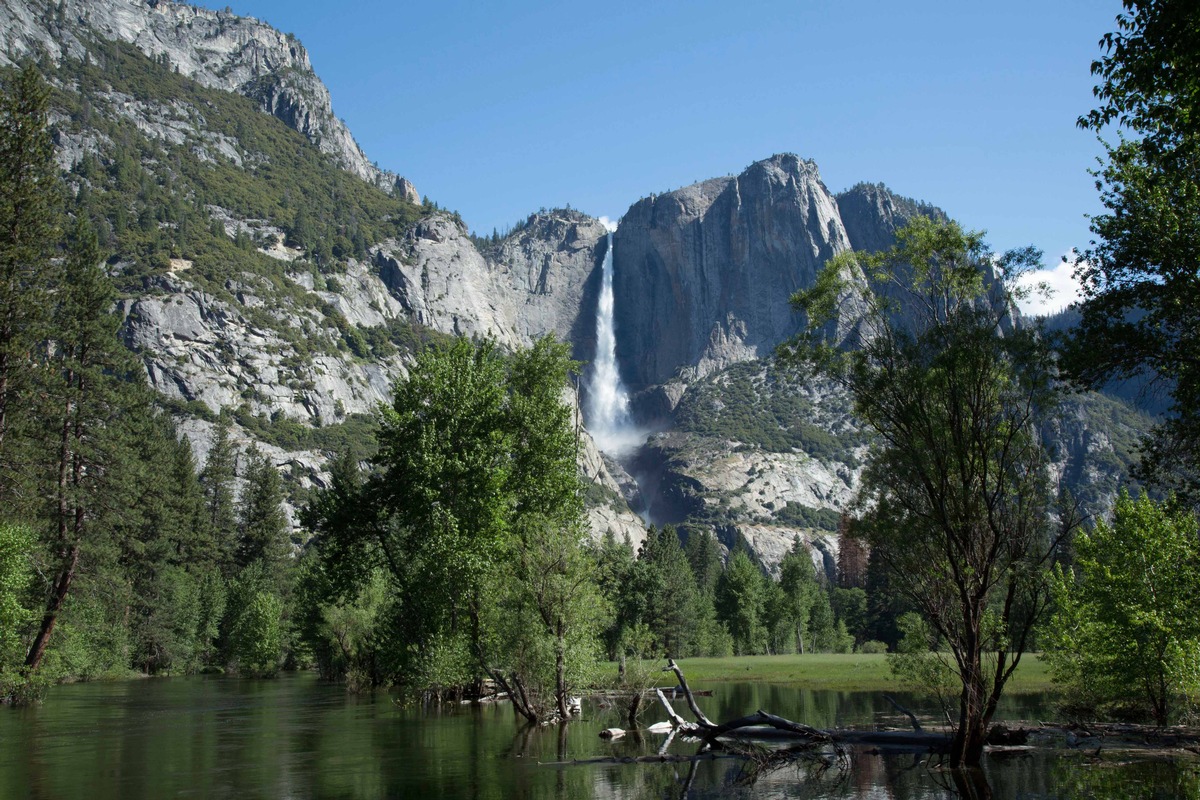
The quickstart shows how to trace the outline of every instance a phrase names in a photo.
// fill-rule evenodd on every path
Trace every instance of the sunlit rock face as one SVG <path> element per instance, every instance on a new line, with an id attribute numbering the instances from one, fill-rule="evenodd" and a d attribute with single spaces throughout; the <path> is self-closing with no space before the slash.
<path id="1" fill-rule="evenodd" d="M 838 214 L 838 204 L 822 182 L 815 164 L 792 155 L 778 155 L 752 165 L 736 177 L 718 178 L 636 202 L 626 213 L 615 236 L 615 285 L 618 349 L 626 380 L 634 391 L 665 382 L 683 368 L 700 377 L 733 362 L 769 355 L 775 346 L 797 332 L 802 320 L 787 303 L 794 291 L 810 286 L 820 268 L 832 255 L 850 248 L 850 241 Z"/>
<path id="2" fill-rule="evenodd" d="M 148 381 L 168 402 L 203 464 L 216 410 L 233 406 L 261 422 L 232 432 L 239 450 L 255 442 L 302 490 L 324 485 L 327 453 L 286 449 L 270 443 L 265 420 L 325 427 L 377 408 L 411 364 L 412 350 L 356 352 L 337 344 L 347 331 L 367 338 L 404 325 L 450 334 L 495 338 L 505 350 L 524 346 L 549 333 L 570 344 L 575 359 L 604 365 L 619 408 L 627 386 L 636 453 L 603 454 L 585 428 L 580 430 L 579 467 L 587 482 L 592 532 L 640 541 L 644 527 L 632 508 L 659 522 L 707 525 L 728 545 L 742 538 L 771 566 L 799 534 L 827 557 L 835 546 L 836 516 L 853 498 L 865 452 L 843 397 L 811 383 L 785 390 L 809 404 L 776 427 L 803 421 L 820 447 L 771 444 L 778 429 L 696 424 L 684 431 L 677 408 L 691 409 L 712 422 L 726 411 L 768 407 L 771 401 L 763 360 L 805 323 L 787 302 L 796 290 L 809 287 L 828 258 L 850 248 L 874 251 L 891 246 L 896 229 L 919 214 L 944 218 L 941 211 L 866 183 L 832 196 L 814 164 L 792 155 L 776 155 L 739 173 L 634 202 L 611 239 L 611 307 L 601 309 L 608 230 L 598 219 L 567 208 L 534 213 L 503 238 L 477 239 L 457 216 L 428 207 L 422 220 L 321 269 L 286 236 L 287 220 L 242 219 L 216 186 L 191 211 L 194 222 L 220 230 L 232 241 L 245 232 L 270 265 L 248 273 L 233 268 L 217 282 L 199 280 L 195 254 L 179 252 L 120 299 L 121 337 L 144 363 Z M 102 59 L 114 41 L 206 87 L 239 95 L 299 133 L 328 157 L 329 175 L 342 170 L 415 203 L 421 195 L 410 182 L 371 164 L 337 115 L 299 40 L 250 17 L 156 0 L 0 0 L 0 65 L 9 66 L 36 52 L 59 64 Z M 182 147 L 206 164 L 227 163 L 248 173 L 269 160 L 233 130 L 222 129 L 204 103 L 114 89 L 89 92 L 87 118 L 119 123 L 134 145 Z M 1054 476 L 1100 506 L 1110 501 L 1142 421 L 1112 422 L 1119 409 L 1084 405 L 1047 428 Z M 71 171 L 91 155 L 112 156 L 111 127 L 52 116 L 58 164 Z M 850 292 L 832 333 L 852 343 L 856 294 Z M 596 390 L 586 380 L 566 394 L 579 413 Z M 111 267 L 117 273 L 138 259 L 136 253 L 114 252 Z M 139 166 L 159 182 L 166 159 L 148 159 Z M 79 92 L 69 77 L 54 84 L 57 93 Z M 751 389 L 721 393 L 711 385 L 723 381 Z M 648 445 L 641 446 L 646 418 L 656 423 Z M 91 177 L 103 191 L 103 171 Z"/>
<path id="3" fill-rule="evenodd" d="M 305 136 L 343 168 L 384 189 L 419 203 L 419 194 L 411 182 L 374 165 L 363 152 L 342 120 L 334 114 L 329 91 L 313 70 L 306 50 L 297 38 L 256 19 L 179 3 L 147 0 L 0 0 L 0 34 L 6 46 L 0 53 L 0 65 L 11 65 L 30 53 L 46 53 L 56 62 L 65 56 L 80 59 L 88 52 L 87 38 L 96 37 L 132 44 L 148 57 L 171 65 L 177 72 L 205 86 L 242 94 Z"/>

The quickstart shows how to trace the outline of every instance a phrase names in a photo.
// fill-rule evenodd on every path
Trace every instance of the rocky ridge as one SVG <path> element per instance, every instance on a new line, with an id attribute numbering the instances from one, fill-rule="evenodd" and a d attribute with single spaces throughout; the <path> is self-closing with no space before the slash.
<path id="1" fill-rule="evenodd" d="M 682 368 L 694 379 L 732 363 L 771 355 L 775 346 L 797 332 L 802 320 L 787 303 L 793 292 L 812 283 L 818 270 L 830 257 L 851 247 L 835 198 L 822 183 L 815 163 L 785 153 L 754 163 L 735 178 L 715 179 L 636 202 L 624 216 L 614 238 L 614 294 L 617 311 L 618 353 L 628 385 L 635 391 L 667 382 Z"/>
<path id="2" fill-rule="evenodd" d="M 544 334 L 555 334 L 581 351 L 586 335 L 581 317 L 586 290 L 603 252 L 605 230 L 599 221 L 575 211 L 553 211 L 531 216 L 522 231 L 500 242 L 486 258 L 475 248 L 461 223 L 442 213 L 422 219 L 403 241 L 385 241 L 372 248 L 371 262 L 347 261 L 343 273 L 320 283 L 299 255 L 276 243 L 269 248 L 282 263 L 286 279 L 319 303 L 287 302 L 277 313 L 284 325 L 337 338 L 325 308 L 333 308 L 350 324 L 364 331 L 400 323 L 450 335 L 489 336 L 506 347 L 527 346 Z M 246 275 L 244 283 L 230 283 L 234 301 L 220 299 L 188 283 L 186 265 L 154 282 L 153 293 L 121 301 L 124 341 L 143 358 L 150 382 L 162 395 L 182 403 L 199 403 L 212 412 L 241 406 L 257 417 L 296 419 L 310 425 L 337 423 L 354 414 L 368 414 L 390 398 L 391 383 L 406 374 L 404 353 L 381 359 L 347 358 L 347 354 L 321 353 L 299 360 L 290 342 L 252 319 L 247 311 L 262 306 L 267 285 Z M 604 501 L 590 507 L 594 526 L 640 543 L 644 526 L 623 500 L 614 474 L 585 432 L 580 465 L 588 479 L 604 487 Z M 304 487 L 324 485 L 316 453 L 275 449 L 272 459 Z M 201 465 L 212 423 L 187 427 Z M 254 221 L 234 221 L 229 230 L 252 227 Z"/>
<path id="3" fill-rule="evenodd" d="M 363 152 L 344 123 L 333 112 L 330 94 L 313 70 L 305 47 L 294 37 L 256 19 L 165 0 L 0 0 L 0 34 L 6 46 L 0 52 L 0 65 L 11 65 L 26 56 L 44 53 L 57 62 L 65 56 L 81 59 L 87 57 L 89 36 L 131 43 L 149 58 L 158 60 L 202 85 L 244 95 L 300 133 L 347 170 L 365 180 L 419 204 L 421 197 L 410 181 L 375 166 Z"/>
<path id="4" fill-rule="evenodd" d="M 867 183 L 834 196 L 824 185 L 815 164 L 786 153 L 755 163 L 735 177 L 715 179 L 635 202 L 614 234 L 618 353 L 626 382 L 641 392 L 637 409 L 659 429 L 636 459 L 621 466 L 600 454 L 585 433 L 580 462 L 587 479 L 593 529 L 641 540 L 643 525 L 630 508 L 646 509 L 654 521 L 709 526 L 727 546 L 744 539 L 770 567 L 798 535 L 813 545 L 814 561 L 826 567 L 836 554 L 837 517 L 855 495 L 864 445 L 842 396 L 802 376 L 772 376 L 768 357 L 802 322 L 786 302 L 838 251 L 887 247 L 896 228 L 916 215 L 942 212 Z M 255 440 L 299 490 L 323 485 L 323 452 L 272 433 L 278 426 L 325 432 L 352 424 L 388 398 L 390 383 L 404 374 L 414 343 L 430 335 L 492 336 L 505 347 L 520 347 L 549 332 L 568 342 L 581 361 L 594 357 L 594 320 L 606 231 L 599 221 L 571 209 L 535 213 L 502 240 L 474 240 L 458 216 L 425 206 L 413 223 L 350 251 L 318 254 L 297 243 L 297 219 L 234 211 L 234 202 L 205 192 L 207 202 L 196 211 L 220 238 L 241 248 L 248 268 L 221 269 L 186 251 L 149 264 L 134 251 L 116 253 L 113 271 L 143 276 L 121 301 L 124 341 L 143 358 L 151 384 L 170 401 L 202 464 L 217 409 L 239 409 L 235 439 L 245 446 Z M 90 41 L 113 37 L 204 85 L 241 96 L 305 136 L 337 167 L 413 200 L 416 192 L 371 166 L 331 110 L 327 93 L 296 40 L 257 21 L 172 3 L 111 0 L 47 2 L 0 0 L 4 64 L 38 48 L 61 60 L 91 58 Z M 92 114 L 120 120 L 142 138 L 199 160 L 253 174 L 269 159 L 233 132 L 213 125 L 206 104 L 112 90 L 87 98 Z M 1123 419 L 1120 437 L 1098 424 L 1095 408 L 1083 407 L 1048 435 L 1061 442 L 1054 473 L 1063 480 L 1098 486 L 1097 503 L 1110 496 L 1131 431 L 1141 422 Z M 59 116 L 58 158 L 79 188 L 103 189 L 104 171 L 120 172 L 108 128 L 87 125 L 80 113 Z M 159 181 L 166 159 L 144 157 L 138 166 Z M 854 296 L 848 296 L 846 320 L 854 318 Z M 847 340 L 854 330 L 839 323 L 838 335 Z"/>

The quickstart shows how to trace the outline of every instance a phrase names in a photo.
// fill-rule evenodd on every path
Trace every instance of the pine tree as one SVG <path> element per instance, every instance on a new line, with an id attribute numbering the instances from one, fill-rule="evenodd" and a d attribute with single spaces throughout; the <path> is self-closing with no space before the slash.
<path id="1" fill-rule="evenodd" d="M 690 655 L 696 631 L 698 598 L 695 579 L 674 527 L 665 526 L 657 531 L 652 528 L 639 556 L 653 571 L 652 589 L 647 596 L 646 621 L 663 653 L 672 657 Z"/>
<path id="2" fill-rule="evenodd" d="M 27 403 L 36 371 L 29 368 L 36 348 L 45 335 L 49 306 L 47 290 L 57 284 L 51 259 L 58 237 L 57 221 L 60 211 L 59 184 L 47 122 L 48 91 L 37 70 L 29 64 L 15 78 L 0 96 L 0 489 L 12 483 L 7 468 L 15 461 L 5 450 L 14 412 Z"/>
<path id="3" fill-rule="evenodd" d="M 800 538 L 796 535 L 791 549 L 781 562 L 780 569 L 781 573 L 780 586 L 785 599 L 787 614 L 794 632 L 797 652 L 802 653 L 806 652 L 806 636 L 812 629 L 811 615 L 821 589 L 809 551 Z"/>
<path id="4" fill-rule="evenodd" d="M 54 419 L 58 444 L 53 494 L 55 529 L 53 548 L 58 564 L 41 625 L 25 660 L 29 672 L 37 670 L 72 584 L 94 519 L 101 512 L 110 470 L 120 457 L 119 425 L 125 409 L 133 405 L 129 396 L 133 376 L 139 368 L 117 338 L 119 320 L 111 311 L 116 292 L 102 269 L 102 259 L 95 231 L 82 219 L 75 228 L 72 245 L 65 263 L 65 278 L 54 309 L 55 337 L 52 341 L 50 366 L 56 382 L 50 395 L 56 408 Z"/>
<path id="5" fill-rule="evenodd" d="M 766 631 L 763 625 L 764 610 L 761 586 L 761 572 L 755 565 L 742 547 L 737 547 L 731 557 L 717 587 L 717 610 L 719 617 L 727 626 L 733 639 L 735 653 L 739 655 L 761 653 L 766 646 Z"/>
<path id="6" fill-rule="evenodd" d="M 242 569 L 256 562 L 263 563 L 265 572 L 279 590 L 283 588 L 285 567 L 290 551 L 288 520 L 282 508 L 284 496 L 278 469 L 253 445 L 247 453 L 246 482 L 240 503 L 237 564 Z"/>
<path id="7" fill-rule="evenodd" d="M 235 559 L 237 543 L 237 524 L 233 489 L 236 453 L 230 439 L 230 421 L 228 412 L 222 410 L 215 425 L 208 457 L 200 476 L 209 523 L 214 541 L 218 564 L 224 577 L 231 578 L 235 571 Z"/>

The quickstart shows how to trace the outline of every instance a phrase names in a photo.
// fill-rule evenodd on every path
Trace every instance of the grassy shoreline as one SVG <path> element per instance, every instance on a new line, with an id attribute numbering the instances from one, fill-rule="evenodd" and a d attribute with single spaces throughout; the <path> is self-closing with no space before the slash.
<path id="1" fill-rule="evenodd" d="M 706 683 L 733 681 L 752 681 L 791 684 L 812 689 L 875 691 L 902 690 L 912 687 L 892 675 L 884 654 L 807 654 L 802 655 L 747 656 L 722 658 L 690 658 L 677 661 L 690 684 L 699 687 Z M 1005 689 L 1007 694 L 1024 694 L 1054 690 L 1046 663 L 1034 654 L 1026 654 Z M 670 675 L 664 677 L 664 684 L 670 682 Z M 612 673 L 616 672 L 616 665 L 612 663 Z"/>

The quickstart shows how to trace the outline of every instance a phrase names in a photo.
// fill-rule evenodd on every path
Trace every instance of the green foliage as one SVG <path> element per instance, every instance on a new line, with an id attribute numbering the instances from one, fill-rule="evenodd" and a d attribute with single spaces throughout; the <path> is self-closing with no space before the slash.
<path id="1" fill-rule="evenodd" d="M 276 595 L 268 591 L 255 591 L 246 598 L 247 603 L 237 615 L 231 633 L 231 653 L 239 671 L 246 674 L 265 677 L 274 676 L 278 671 L 281 659 L 282 643 L 282 603 Z"/>
<path id="2" fill-rule="evenodd" d="M 216 421 L 206 464 L 200 475 L 200 481 L 204 492 L 206 513 L 215 539 L 213 556 L 226 578 L 233 576 L 236 550 L 237 522 L 234 504 L 235 452 L 229 437 L 229 417 L 223 412 Z"/>
<path id="3" fill-rule="evenodd" d="M 808 550 L 799 537 L 795 537 L 791 548 L 780 564 L 780 585 L 785 601 L 785 615 L 792 627 L 795 651 L 800 653 L 816 649 L 816 644 L 808 638 L 812 630 L 812 611 L 822 591 Z"/>
<path id="4" fill-rule="evenodd" d="M 512 442 L 505 418 L 505 377 L 502 357 L 489 342 L 478 346 L 460 339 L 448 351 L 429 352 L 418 358 L 407 379 L 397 385 L 392 406 L 382 411 L 377 460 L 383 470 L 367 484 L 368 504 L 385 516 L 386 524 L 372 526 L 403 599 L 414 643 L 458 628 L 460 620 L 478 612 L 485 575 L 497 564 L 507 534 L 512 498 L 509 482 Z"/>
<path id="5" fill-rule="evenodd" d="M 396 385 L 392 406 L 381 411 L 373 472 L 364 479 L 344 457 L 337 462 L 332 490 L 318 494 L 305 518 L 320 535 L 320 567 L 308 569 L 300 592 L 317 609 L 357 596 L 364 571 L 380 567 L 387 574 L 398 612 L 390 618 L 394 669 L 386 678 L 416 689 L 457 691 L 487 674 L 520 690 L 520 712 L 542 720 L 583 677 L 596 655 L 595 638 L 606 611 L 596 594 L 595 563 L 583 547 L 582 505 L 571 411 L 560 399 L 569 374 L 576 368 L 565 346 L 548 338 L 506 359 L 491 342 L 458 341 L 421 352 L 405 380 Z"/>
<path id="6" fill-rule="evenodd" d="M 867 609 L 867 598 L 865 590 L 858 588 L 852 588 L 832 587 L 830 601 L 836 618 L 844 624 L 845 628 L 854 639 L 856 643 L 864 641 L 866 637 Z"/>
<path id="7" fill-rule="evenodd" d="M 185 253 L 189 246 L 211 244 L 205 209 L 187 198 L 202 198 L 208 203 L 224 207 L 243 219 L 265 220 L 288 231 L 291 242 L 314 251 L 318 260 L 366 256 L 365 244 L 401 235 L 420 213 L 417 207 L 387 194 L 339 168 L 304 137 L 275 118 L 261 112 L 253 100 L 234 93 L 204 87 L 143 56 L 136 48 L 121 42 L 90 41 L 92 56 L 87 63 L 66 62 L 60 69 L 78 82 L 81 97 L 98 97 L 109 91 L 123 92 L 144 103 L 178 105 L 202 116 L 205 129 L 232 133 L 243 163 L 215 154 L 209 159 L 200 158 L 193 149 L 212 147 L 198 131 L 193 141 L 161 147 L 165 163 L 159 176 L 171 194 L 165 213 L 175 215 L 171 241 L 162 243 Z M 148 166 L 144 155 L 140 163 L 122 163 L 120 151 L 109 166 L 118 185 L 140 181 L 139 170 Z M 73 94 L 57 96 L 71 114 L 70 124 L 83 124 L 84 108 Z M 114 141 L 139 141 L 128 136 L 122 124 L 91 113 L 86 124 L 115 126 Z M 129 210 L 131 218 L 142 211 L 135 203 Z M 157 145 L 141 140 L 137 145 L 152 148 Z"/>
<path id="8" fill-rule="evenodd" d="M 1055 680 L 1067 687 L 1070 703 L 1076 710 L 1127 717 L 1149 717 L 1162 726 L 1193 712 L 1200 697 L 1200 545 L 1194 513 L 1172 505 L 1161 505 L 1144 496 L 1134 499 L 1123 493 L 1116 502 L 1112 523 L 1098 522 L 1094 529 L 1076 537 L 1076 573 L 1058 569 L 1055 578 L 1056 613 L 1049 627 L 1050 663 Z"/>
<path id="9" fill-rule="evenodd" d="M 914 612 L 906 612 L 897 618 L 897 626 L 901 633 L 901 638 L 894 652 L 887 654 L 887 663 L 892 674 L 911 685 L 915 690 L 933 695 L 938 698 L 944 708 L 948 708 L 948 700 L 959 681 L 956 671 L 944 653 L 938 651 L 938 635 L 931 625 L 920 615 Z"/>
<path id="10" fill-rule="evenodd" d="M 87 157 L 72 177 L 71 234 L 60 240 L 57 230 L 61 184 L 52 161 L 43 97 L 39 98 L 36 75 L 28 70 L 18 75 L 5 70 L 4 125 L 0 132 L 5 170 L 12 180 L 0 205 L 0 228 L 27 238 L 17 247 L 0 243 L 0 258 L 20 259 L 20 266 L 1 275 L 5 287 L 29 307 L 13 306 L 0 315 L 19 324 L 6 333 L 5 345 L 20 346 L 21 358 L 9 361 L 8 389 L 20 389 L 24 401 L 1 421 L 7 517 L 27 520 L 35 538 L 27 560 L 32 580 L 22 597 L 9 591 L 22 581 L 6 548 L 0 671 L 24 659 L 24 674 L 17 682 L 4 677 L 4 693 L 21 699 L 36 697 L 50 681 L 126 674 L 131 667 L 150 672 L 189 672 L 222 663 L 217 644 L 226 610 L 226 586 L 221 571 L 232 572 L 232 449 L 219 441 L 206 478 L 207 499 L 196 477 L 193 455 L 144 384 L 144 370 L 116 337 L 121 319 L 112 312 L 118 295 L 106 270 L 104 244 L 133 249 L 188 230 L 181 205 L 204 206 L 201 195 L 179 195 L 168 173 L 180 167 L 126 123 L 96 119 L 107 156 Z M 60 111 L 71 96 L 54 89 L 50 103 Z M 60 124 L 78 132 L 81 119 L 65 119 Z M 196 236 L 225 236 L 204 227 Z M 140 67 L 134 66 L 115 80 L 134 75 Z M 243 592 L 238 609 L 253 599 Z M 24 211 L 36 211 L 37 219 L 22 218 Z M 14 543 L 5 525 L 4 542 Z"/>
<path id="11" fill-rule="evenodd" d="M 886 564 L 890 586 L 911 600 L 952 649 L 962 685 L 959 724 L 951 750 L 952 765 L 975 765 L 980 760 L 986 731 L 1004 687 L 1048 604 L 1046 565 L 1057 549 L 1049 518 L 1051 504 L 1045 472 L 1046 457 L 1035 434 L 1036 423 L 1054 407 L 1053 362 L 1037 332 L 1014 327 L 1010 315 L 1012 296 L 1005 285 L 1038 262 L 1032 250 L 1013 251 L 995 260 L 978 233 L 919 216 L 898 232 L 892 250 L 872 255 L 847 253 L 830 260 L 811 289 L 796 293 L 792 304 L 809 315 L 806 331 L 781 351 L 783 358 L 811 365 L 850 393 L 857 416 L 879 437 L 864 470 L 859 523 L 874 557 Z M 845 348 L 830 336 L 835 318 L 843 329 L 851 323 L 858 332 L 857 348 Z M 846 291 L 863 297 L 854 319 L 842 318 Z M 1005 280 L 992 280 L 997 263 Z"/>
<path id="12" fill-rule="evenodd" d="M 66 135 L 97 143 L 97 151 L 85 154 L 67 177 L 82 213 L 95 221 L 105 248 L 116 254 L 118 289 L 131 294 L 173 288 L 180 278 L 234 306 L 257 327 L 284 338 L 296 358 L 306 362 L 313 352 L 337 353 L 349 347 L 363 358 L 372 354 L 368 338 L 321 298 L 285 276 L 285 269 L 308 268 L 325 284 L 323 273 L 340 271 L 349 258 L 367 260 L 369 244 L 402 236 L 426 210 L 386 193 L 342 169 L 305 138 L 240 94 L 205 88 L 142 54 L 128 43 L 89 39 L 87 56 L 82 62 L 64 58 L 51 72 L 56 128 Z M 125 102 L 132 102 L 135 113 L 182 117 L 174 129 L 184 140 L 151 138 L 130 117 Z M 258 249 L 275 244 L 275 234 L 265 229 L 282 229 L 293 243 L 306 246 L 306 257 L 287 268 Z M 425 336 L 399 322 L 377 342 L 390 354 Z M 173 257 L 193 262 L 186 274 L 167 277 Z M 226 213 L 244 222 L 228 235 L 220 219 Z M 248 306 L 239 300 L 247 291 L 262 303 Z M 291 322 L 298 314 L 305 324 Z"/>
<path id="13" fill-rule="evenodd" d="M 0 97 L 0 468 L 7 468 L 14 456 L 5 450 L 8 430 L 19 408 L 16 398 L 29 395 L 35 372 L 28 369 L 28 355 L 46 335 L 51 304 L 48 290 L 57 283 L 52 257 L 56 249 L 61 199 L 50 133 L 47 125 L 48 101 L 46 84 L 31 63 L 18 72 L 0 75 L 4 80 Z M 0 489 L 7 488 L 7 469 L 0 469 Z"/>
<path id="14" fill-rule="evenodd" d="M 66 600 L 55 633 L 53 647 L 49 649 L 39 670 L 48 680 L 90 680 L 131 675 L 133 644 L 130 628 L 126 623 L 124 613 L 131 596 L 129 591 L 106 575 L 86 576 Z"/>
<path id="15" fill-rule="evenodd" d="M 1092 64 L 1099 107 L 1079 119 L 1080 126 L 1101 133 L 1115 125 L 1119 141 L 1105 144 L 1107 161 L 1096 175 L 1106 213 L 1092 217 L 1092 230 L 1099 239 L 1076 261 L 1076 274 L 1083 284 L 1082 321 L 1067 350 L 1069 366 L 1076 378 L 1088 385 L 1101 385 L 1109 380 L 1148 377 L 1171 394 L 1171 414 L 1149 436 L 1139 471 L 1141 479 L 1177 490 L 1181 498 L 1194 504 L 1200 494 L 1200 374 L 1191 355 L 1200 346 L 1196 265 L 1200 260 L 1200 139 L 1200 39 L 1200 8 L 1187 0 L 1126 0 L 1115 31 L 1100 40 L 1104 55 Z"/>
<path id="16" fill-rule="evenodd" d="M 246 453 L 245 485 L 239 503 L 239 536 L 235 562 L 242 568 L 260 562 L 278 590 L 283 587 L 285 563 L 291 552 L 288 520 L 282 508 L 283 495 L 279 473 L 275 467 L 254 445 Z"/>
<path id="17" fill-rule="evenodd" d="M 33 581 L 33 561 L 35 541 L 33 533 L 28 527 L 7 522 L 0 522 L 0 675 L 13 671 L 24 659 L 25 636 L 28 626 L 36 617 L 31 605 L 31 589 Z"/>
<path id="18" fill-rule="evenodd" d="M 246 404 L 232 410 L 232 418 L 255 440 L 289 451 L 304 450 L 315 450 L 330 453 L 358 452 L 364 459 L 372 452 L 378 427 L 376 417 L 369 414 L 353 414 L 338 422 L 317 427 L 310 426 L 280 414 L 269 417 L 264 413 L 254 415 Z"/>
<path id="19" fill-rule="evenodd" d="M 675 429 L 730 440 L 772 452 L 790 452 L 797 450 L 823 460 L 838 460 L 857 465 L 851 450 L 864 442 L 862 435 L 849 424 L 849 408 L 839 409 L 824 401 L 820 410 L 799 391 L 802 378 L 769 364 L 749 362 L 734 365 L 688 388 L 675 412 Z M 814 423 L 814 419 L 826 421 L 823 425 Z"/>
<path id="20" fill-rule="evenodd" d="M 734 654 L 741 655 L 762 652 L 766 647 L 767 631 L 763 623 L 765 613 L 761 574 L 743 549 L 734 550 L 717 586 L 716 603 L 717 614 L 727 627 L 733 640 Z"/>
<path id="21" fill-rule="evenodd" d="M 773 519 L 776 524 L 829 531 L 833 532 L 838 530 L 841 520 L 841 514 L 829 508 L 813 508 L 789 501 L 783 508 L 776 511 Z"/>
<path id="22" fill-rule="evenodd" d="M 637 558 L 644 568 L 639 571 L 642 578 L 645 607 L 643 619 L 654 633 L 657 652 L 668 657 L 681 657 L 693 654 L 692 641 L 695 635 L 700 599 L 694 574 L 673 527 L 665 526 L 659 530 L 652 525 Z"/>
<path id="23" fill-rule="evenodd" d="M 381 682 L 379 671 L 383 657 L 380 648 L 387 634 L 392 604 L 387 576 L 383 570 L 375 568 L 354 597 L 319 607 L 320 620 L 318 633 L 331 654 L 332 662 L 322 669 L 327 674 L 345 676 L 347 686 L 352 692 L 367 689 Z"/>
<path id="24" fill-rule="evenodd" d="M 811 652 L 849 653 L 854 639 L 848 635 L 844 625 L 835 616 L 828 592 L 822 591 L 817 593 L 810 611 L 809 624 L 810 635 L 812 640 Z"/>
<path id="25" fill-rule="evenodd" d="M 493 633 L 487 666 L 492 676 L 504 675 L 521 697 L 517 707 L 531 722 L 553 718 L 555 711 L 565 720 L 567 698 L 594 683 L 600 647 L 597 634 L 606 618 L 606 608 L 592 574 L 596 565 L 583 543 L 588 534 L 578 514 L 570 522 L 530 512 L 517 522 L 509 569 L 498 573 L 491 592 L 496 601 L 485 606 L 483 618 Z"/>

